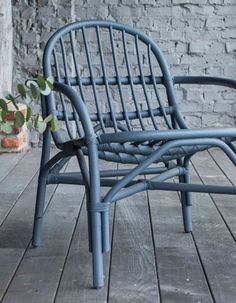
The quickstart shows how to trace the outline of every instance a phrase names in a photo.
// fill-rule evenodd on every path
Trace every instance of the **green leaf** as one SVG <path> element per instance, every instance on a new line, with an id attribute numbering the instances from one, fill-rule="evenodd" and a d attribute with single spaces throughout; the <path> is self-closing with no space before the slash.
<path id="1" fill-rule="evenodd" d="M 9 122 L 5 121 L 7 122 L 2 123 L 1 126 L 1 130 L 5 133 L 10 134 L 12 132 L 12 128 Z"/>
<path id="2" fill-rule="evenodd" d="M 49 95 L 51 92 L 51 90 L 48 84 L 46 82 L 46 88 L 44 90 L 40 90 L 40 93 L 43 95 Z"/>
<path id="3" fill-rule="evenodd" d="M 28 106 L 27 108 L 26 117 L 26 122 L 28 122 L 32 115 L 32 108 Z"/>
<path id="4" fill-rule="evenodd" d="M 29 130 L 32 130 L 33 128 L 33 124 L 31 118 L 30 120 L 26 122 L 26 125 Z"/>
<path id="5" fill-rule="evenodd" d="M 4 122 L 6 122 L 6 119 L 8 111 L 4 110 L 2 110 L 1 113 L 1 120 Z"/>
<path id="6" fill-rule="evenodd" d="M 54 82 L 54 77 L 53 76 L 50 76 L 45 80 L 49 81 L 52 85 Z"/>
<path id="7" fill-rule="evenodd" d="M 20 83 L 20 84 L 17 85 L 17 89 L 22 98 L 25 99 L 26 97 L 26 93 L 25 86 L 24 85 Z"/>
<path id="8" fill-rule="evenodd" d="M 35 128 L 39 127 L 38 126 L 39 118 L 39 114 L 37 114 L 35 118 L 34 125 Z"/>
<path id="9" fill-rule="evenodd" d="M 54 118 L 53 118 L 50 123 L 50 128 L 52 132 L 55 132 L 59 130 L 59 128 L 58 121 Z"/>
<path id="10" fill-rule="evenodd" d="M 39 122 L 38 125 L 37 130 L 41 133 L 43 133 L 45 130 L 47 126 L 47 124 L 43 121 L 41 122 Z"/>
<path id="11" fill-rule="evenodd" d="M 8 107 L 6 101 L 5 100 L 0 98 L 0 108 L 1 108 L 6 111 L 8 111 Z"/>
<path id="12" fill-rule="evenodd" d="M 17 111 L 15 114 L 14 125 L 16 128 L 19 128 L 23 126 L 25 122 L 25 118 L 22 112 L 21 111 Z"/>
<path id="13" fill-rule="evenodd" d="M 37 79 L 37 83 L 39 86 L 40 90 L 45 90 L 47 85 L 46 81 L 43 76 L 39 75 L 37 75 L 36 81 Z"/>
<path id="14" fill-rule="evenodd" d="M 39 127 L 39 123 L 43 121 L 42 116 L 39 114 L 37 114 L 34 122 L 34 127 L 37 129 Z"/>
<path id="15" fill-rule="evenodd" d="M 19 110 L 19 108 L 14 97 L 13 97 L 11 93 L 8 92 L 8 95 L 3 96 L 6 98 L 6 99 L 11 101 L 16 109 L 17 110 Z"/>
<path id="16" fill-rule="evenodd" d="M 46 79 L 48 85 L 51 90 L 53 90 L 53 87 L 54 79 L 51 75 L 51 77 L 48 77 L 47 80 Z"/>
<path id="17" fill-rule="evenodd" d="M 51 114 L 47 116 L 44 120 L 44 121 L 46 124 L 50 122 L 53 118 L 53 116 Z"/>
<path id="18" fill-rule="evenodd" d="M 30 89 L 32 96 L 34 99 L 38 98 L 39 95 L 38 86 L 34 85 L 36 84 L 30 83 Z"/>

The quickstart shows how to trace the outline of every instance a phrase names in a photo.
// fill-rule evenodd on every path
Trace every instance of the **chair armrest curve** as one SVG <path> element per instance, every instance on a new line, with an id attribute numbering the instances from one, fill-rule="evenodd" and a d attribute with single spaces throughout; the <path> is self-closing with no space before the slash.
<path id="1" fill-rule="evenodd" d="M 137 142 L 157 140 L 163 141 L 161 140 L 169 141 L 177 139 L 185 139 L 208 138 L 220 138 L 225 137 L 236 138 L 236 128 L 207 128 L 203 129 L 177 129 L 169 130 L 151 131 L 153 130 L 147 131 L 128 131 L 115 133 L 103 134 L 99 136 L 100 143 L 116 143 Z"/>
<path id="2" fill-rule="evenodd" d="M 236 80 L 229 78 L 220 77 L 204 76 L 174 76 L 173 79 L 173 83 L 176 84 L 192 84 L 211 85 L 215 85 L 224 86 L 236 89 Z"/>
<path id="3" fill-rule="evenodd" d="M 86 106 L 81 97 L 73 88 L 68 85 L 64 84 L 65 83 L 54 82 L 54 86 L 53 90 L 57 92 L 59 92 L 67 96 L 67 97 L 70 101 L 75 109 L 79 117 L 83 127 L 85 133 L 85 137 L 89 137 L 92 135 L 96 136 L 95 135 L 94 131 L 89 114 L 89 113 Z"/>

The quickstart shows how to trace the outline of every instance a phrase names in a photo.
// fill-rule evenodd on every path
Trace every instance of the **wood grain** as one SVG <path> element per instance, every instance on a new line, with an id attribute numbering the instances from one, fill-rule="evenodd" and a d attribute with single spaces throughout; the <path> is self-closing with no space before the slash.
<path id="1" fill-rule="evenodd" d="M 199 261 L 195 245 L 191 233 L 184 233 L 180 201 L 177 193 L 171 192 L 149 191 L 150 206 L 154 237 L 155 243 L 156 255 L 160 285 L 162 303 L 192 303 L 196 302 L 207 303 L 213 302 L 212 299 L 203 270 Z"/>
<path id="2" fill-rule="evenodd" d="M 33 152 L 28 152 L 26 156 L 18 163 L 10 173 L 0 184 L 0 193 L 1 191 L 0 200 L 0 226 L 4 220 L 11 210 L 11 209 L 17 201 L 22 193 L 38 170 L 39 166 L 40 157 L 40 153 L 38 150 Z M 5 154 L 3 158 L 5 160 Z"/>
<path id="3" fill-rule="evenodd" d="M 109 303 L 127 302 L 146 303 L 160 302 L 157 280 L 152 238 L 150 224 L 146 193 L 144 192 L 128 198 L 117 203 L 116 211 L 114 235 L 112 253 L 109 299 Z"/>
<path id="4" fill-rule="evenodd" d="M 212 199 L 208 194 L 195 194 L 193 204 L 194 218 L 194 238 L 200 254 L 203 265 L 205 269 L 212 292 L 216 303 L 220 303 L 225 302 L 230 303 L 234 303 L 236 298 L 236 289 L 235 285 L 236 277 L 236 247 L 234 238 L 228 228 L 229 227 L 235 226 L 236 208 L 231 208 L 232 216 L 227 216 L 227 203 L 231 204 L 230 197 L 229 195 L 212 195 Z M 200 157 L 195 157 L 193 160 L 194 165 L 202 179 L 209 184 L 226 184 L 228 181 L 220 169 L 216 165 L 207 152 L 203 152 Z M 196 182 L 201 182 L 198 175 L 194 172 L 193 179 Z M 233 225 L 227 220 L 231 220 L 233 215 L 234 219 Z M 224 224 L 226 219 L 228 227 Z"/>

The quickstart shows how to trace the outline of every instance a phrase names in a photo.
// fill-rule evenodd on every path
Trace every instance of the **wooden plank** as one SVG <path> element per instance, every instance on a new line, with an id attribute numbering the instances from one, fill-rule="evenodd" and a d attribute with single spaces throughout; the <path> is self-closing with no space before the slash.
<path id="1" fill-rule="evenodd" d="M 152 239 L 146 192 L 134 195 L 134 196 L 118 202 L 116 207 L 115 224 L 112 252 L 112 257 L 110 278 L 109 299 L 109 303 L 118 302 L 137 302 L 147 303 L 160 302 L 155 263 L 153 244 Z"/>
<path id="2" fill-rule="evenodd" d="M 225 165 L 222 171 L 216 163 L 210 156 L 208 152 L 202 153 L 201 157 L 193 157 L 193 163 L 197 169 L 198 173 L 199 173 L 200 177 L 205 184 L 232 186 L 231 182 L 229 180 L 223 172 L 227 168 L 227 173 L 231 172 L 231 177 L 232 181 L 236 181 L 235 172 L 236 170 L 234 166 L 230 165 L 230 161 L 225 158 L 223 153 L 218 151 L 218 155 L 217 160 L 220 163 Z M 236 219 L 235 195 L 219 195 L 213 194 L 211 195 L 219 211 L 233 235 L 236 240 Z M 215 155 L 217 152 L 215 149 Z"/>
<path id="3" fill-rule="evenodd" d="M 0 299 L 1 299 L 10 283 L 30 241 L 32 233 L 32 223 L 34 210 L 35 192 L 37 180 L 36 176 L 33 181 L 29 185 L 22 195 L 12 211 L 0 229 L 0 295 Z M 53 187 L 48 188 L 47 200 L 48 200 L 53 191 Z"/>
<path id="4" fill-rule="evenodd" d="M 98 303 L 107 302 L 107 297 L 109 273 L 110 257 L 110 253 L 104 254 L 104 265 L 105 285 L 103 288 L 95 290 L 92 287 L 92 264 L 91 255 L 88 250 L 88 243 L 87 220 L 86 208 L 84 204 L 79 218 L 70 249 L 66 262 L 61 281 L 58 290 L 55 303 L 60 303 L 75 302 L 79 299 L 79 303 L 85 303 L 89 302 L 94 303 Z M 111 205 L 110 212 L 110 237 L 112 234 L 112 228 L 114 213 L 114 207 Z M 107 162 L 101 161 L 101 168 L 107 167 Z M 116 164 L 109 163 L 109 169 L 116 167 Z M 104 195 L 107 189 L 103 188 L 102 192 Z"/>
<path id="5" fill-rule="evenodd" d="M 56 192 L 47 210 L 44 218 L 43 233 L 43 246 L 36 249 L 28 249 L 23 258 L 2 302 L 6 303 L 13 302 L 35 303 L 40 302 L 53 302 L 57 286 L 59 282 L 67 252 L 80 207 L 83 195 L 83 191 L 80 186 L 61 185 Z M 25 225 L 25 220 L 23 220 L 24 225 L 18 226 L 20 242 L 24 241 Z M 16 224 L 13 229 L 16 229 Z M 29 229 L 31 230 L 31 225 Z"/>
<path id="6" fill-rule="evenodd" d="M 0 200 L 0 226 L 11 210 L 11 209 L 17 201 L 22 193 L 33 177 L 36 173 L 39 167 L 40 155 L 40 150 L 36 149 L 37 150 L 32 150 L 28 152 L 24 158 L 20 161 L 18 163 L 8 176 L 0 183 L 0 193 L 1 191 Z"/>
<path id="7" fill-rule="evenodd" d="M 195 245 L 191 235 L 184 233 L 180 201 L 176 192 L 170 192 L 150 191 L 148 192 L 150 203 L 150 207 L 156 253 L 159 280 L 161 293 L 162 303 L 191 303 L 195 302 L 208 303 L 212 302 L 212 298 L 208 288 L 207 282 L 199 260 Z"/>
<path id="8" fill-rule="evenodd" d="M 26 188 L 20 197 L 17 204 L 14 207 L 9 215 L 0 228 L 0 296 L 0 300 L 1 300 L 12 279 L 19 264 L 31 239 L 32 231 L 32 226 L 35 204 L 35 199 L 37 184 L 37 174 Z M 53 185 L 48 187 L 46 198 L 47 204 L 50 199 L 53 193 L 56 186 Z M 35 150 L 31 152 L 36 156 L 34 157 L 38 157 L 38 152 Z M 23 165 L 27 166 L 27 162 Z"/>
<path id="9" fill-rule="evenodd" d="M 0 154 L 0 182 L 12 171 L 17 164 L 25 155 L 25 153 L 19 153 L 11 154 L 13 153 L 9 153 L 5 154 Z"/>
<path id="10" fill-rule="evenodd" d="M 217 165 L 219 166 L 222 171 L 222 172 L 232 183 L 236 185 L 236 178 L 235 167 L 234 165 L 225 154 L 225 153 L 218 149 L 212 149 L 211 151 L 210 149 L 210 154 L 214 159 L 215 160 Z"/>
<path id="11" fill-rule="evenodd" d="M 235 280 L 236 282 L 236 247 L 235 242 L 225 223 L 215 205 L 209 195 L 205 194 L 193 194 L 193 219 L 194 237 L 201 259 L 203 265 L 216 303 L 220 303 L 224 302 L 231 303 L 235 303 L 236 293 Z M 209 183 L 220 184 L 225 183 L 225 178 L 218 170 L 214 162 L 210 157 L 208 153 L 203 153 L 193 159 L 194 166 L 197 168 L 202 178 Z M 215 202 L 222 212 L 226 211 L 219 204 L 220 200 L 222 204 L 228 204 L 228 201 L 225 195 L 218 195 L 219 201 Z M 202 182 L 201 181 L 193 170 L 193 181 L 196 182 Z M 228 220 L 225 213 L 224 214 L 226 221 Z M 214 195 L 214 201 L 216 196 Z"/>
<path id="12" fill-rule="evenodd" d="M 88 250 L 87 218 L 85 203 L 84 203 L 73 238 L 71 247 L 68 255 L 60 284 L 58 290 L 55 302 L 57 303 L 68 302 L 75 302 L 79 299 L 79 303 L 85 303 L 89 302 L 94 303 L 106 302 L 107 294 L 108 281 L 109 271 L 109 266 L 110 254 L 108 253 L 104 254 L 104 264 L 105 286 L 102 288 L 94 290 L 92 287 L 92 262 L 91 255 Z M 112 211 L 111 213 L 111 221 L 112 219 Z"/>

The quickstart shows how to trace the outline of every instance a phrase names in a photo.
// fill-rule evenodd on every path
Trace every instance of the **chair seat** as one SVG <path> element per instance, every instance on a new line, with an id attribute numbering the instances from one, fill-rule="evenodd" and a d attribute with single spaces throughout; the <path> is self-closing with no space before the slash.
<path id="1" fill-rule="evenodd" d="M 98 155 L 100 159 L 124 164 L 138 164 L 145 160 L 152 152 L 157 151 L 161 147 L 163 143 L 159 143 L 153 145 L 149 143 L 136 145 L 138 144 L 124 143 L 125 144 L 116 143 L 107 143 L 98 145 Z M 210 145 L 196 145 L 194 146 L 187 146 L 175 148 L 170 149 L 169 151 L 160 158 L 155 163 L 163 162 L 165 163 L 169 161 L 181 158 L 185 156 L 192 155 L 199 151 L 203 151 L 210 148 Z M 88 151 L 86 147 L 81 147 L 82 150 L 85 155 L 88 155 Z"/>

